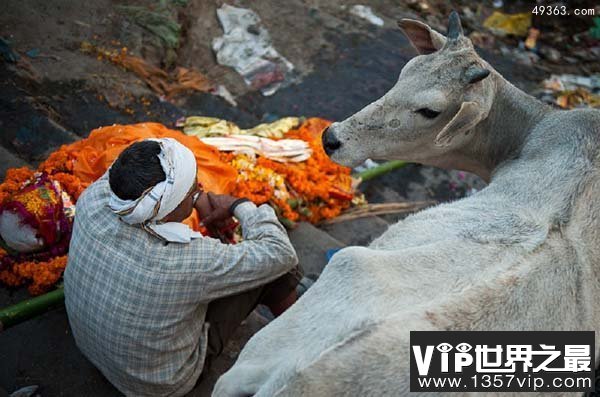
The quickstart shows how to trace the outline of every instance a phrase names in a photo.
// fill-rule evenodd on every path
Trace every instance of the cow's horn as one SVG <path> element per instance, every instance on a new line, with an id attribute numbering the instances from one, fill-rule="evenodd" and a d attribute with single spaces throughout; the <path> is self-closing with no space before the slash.
<path id="1" fill-rule="evenodd" d="M 447 38 L 453 40 L 457 39 L 463 35 L 463 30 L 461 24 L 459 14 L 455 11 L 450 12 L 447 35 Z"/>

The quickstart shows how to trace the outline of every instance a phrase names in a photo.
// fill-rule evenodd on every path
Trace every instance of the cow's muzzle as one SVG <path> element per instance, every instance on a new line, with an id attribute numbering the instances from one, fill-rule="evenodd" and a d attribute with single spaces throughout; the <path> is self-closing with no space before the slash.
<path id="1" fill-rule="evenodd" d="M 330 128 L 326 128 L 322 135 L 322 144 L 324 149 L 328 156 L 330 156 L 338 149 L 342 146 L 342 143 L 337 139 L 335 135 Z"/>

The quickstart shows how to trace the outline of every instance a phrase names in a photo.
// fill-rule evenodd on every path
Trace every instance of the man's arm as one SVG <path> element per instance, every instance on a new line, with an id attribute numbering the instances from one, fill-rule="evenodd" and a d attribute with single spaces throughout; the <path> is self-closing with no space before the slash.
<path id="1" fill-rule="evenodd" d="M 272 208 L 266 204 L 258 207 L 251 202 L 243 202 L 235 207 L 234 216 L 240 221 L 244 240 L 237 244 L 226 244 L 216 239 L 210 238 L 203 238 L 194 240 L 187 246 L 169 244 L 184 257 L 186 271 L 190 272 L 190 281 L 197 283 L 203 299 L 210 300 L 238 293 L 258 287 L 271 281 L 293 268 L 298 262 L 295 250 L 290 242 L 286 231 L 277 218 Z"/>

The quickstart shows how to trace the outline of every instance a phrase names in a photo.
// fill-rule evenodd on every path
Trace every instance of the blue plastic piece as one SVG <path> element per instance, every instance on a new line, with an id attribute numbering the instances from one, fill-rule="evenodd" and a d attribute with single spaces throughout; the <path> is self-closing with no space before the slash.
<path id="1" fill-rule="evenodd" d="M 336 253 L 341 250 L 341 248 L 338 248 L 334 249 L 330 249 L 326 251 L 326 255 L 327 261 L 331 260 L 332 256 Z"/>

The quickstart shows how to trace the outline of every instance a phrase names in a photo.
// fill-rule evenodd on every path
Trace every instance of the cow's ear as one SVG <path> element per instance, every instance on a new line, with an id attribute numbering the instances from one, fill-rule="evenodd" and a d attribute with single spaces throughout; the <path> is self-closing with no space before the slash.
<path id="1" fill-rule="evenodd" d="M 463 102 L 459 110 L 456 114 L 444 127 L 440 132 L 435 139 L 435 144 L 438 146 L 450 146 L 453 140 L 457 139 L 462 135 L 466 135 L 468 131 L 477 125 L 481 120 L 485 118 L 485 113 L 477 102 Z"/>
<path id="2" fill-rule="evenodd" d="M 416 20 L 410 19 L 401 19 L 398 23 L 399 27 L 407 37 L 419 54 L 430 54 L 442 48 L 446 42 L 446 37 L 432 29 L 426 24 Z"/>

